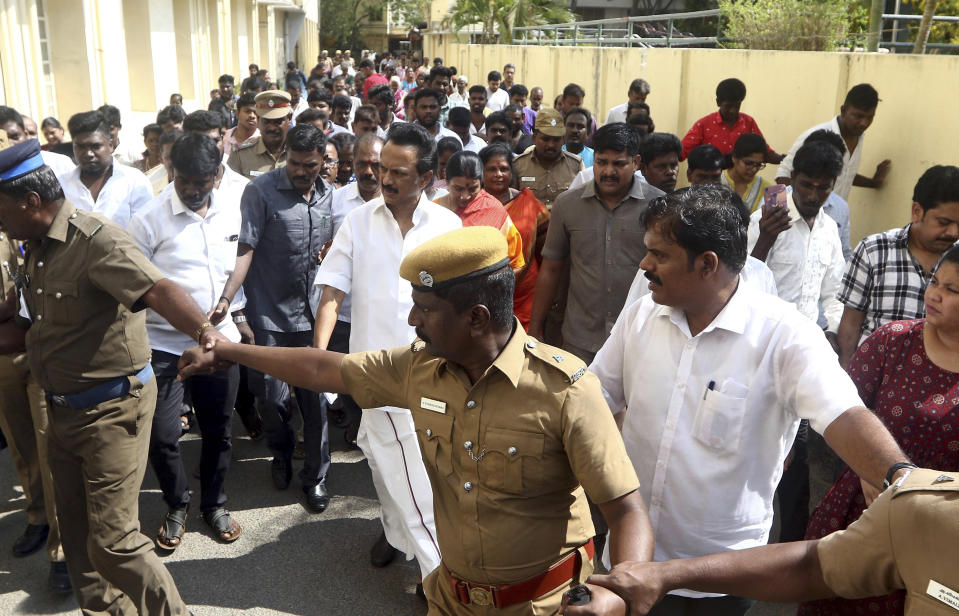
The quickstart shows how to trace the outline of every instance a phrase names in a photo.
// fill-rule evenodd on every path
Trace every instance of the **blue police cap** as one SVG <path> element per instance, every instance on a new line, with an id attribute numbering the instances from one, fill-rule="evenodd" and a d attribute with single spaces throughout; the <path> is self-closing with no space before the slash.
<path id="1" fill-rule="evenodd" d="M 44 165 L 38 140 L 30 139 L 0 151 L 0 182 L 16 179 L 33 171 Z"/>

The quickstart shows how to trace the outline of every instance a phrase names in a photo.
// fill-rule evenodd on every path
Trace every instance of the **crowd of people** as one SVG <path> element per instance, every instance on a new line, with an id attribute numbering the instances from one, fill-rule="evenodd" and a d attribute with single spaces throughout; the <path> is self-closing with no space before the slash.
<path id="1" fill-rule="evenodd" d="M 519 84 L 513 63 L 475 83 L 441 60 L 412 54 L 322 53 L 308 74 L 291 62 L 278 82 L 254 63 L 237 92 L 233 75 L 221 75 L 206 109 L 187 113 L 178 93 L 142 131 L 143 149 L 120 142 L 121 112 L 110 104 L 68 118 L 36 121 L 0 106 L 0 420 L 26 499 L 28 525 L 12 548 L 18 557 L 46 548 L 53 592 L 73 592 L 84 614 L 188 614 L 173 579 L 160 560 L 187 540 L 187 519 L 197 512 L 217 540 L 229 544 L 242 536 L 242 522 L 226 508 L 233 412 L 251 438 L 266 440 L 275 488 L 287 490 L 296 474 L 306 508 L 321 515 L 330 504 L 330 429 L 336 427 L 366 456 L 381 509 L 382 533 L 369 552 L 372 567 L 385 567 L 401 554 L 416 559 L 429 614 L 568 614 L 743 615 L 757 599 L 800 601 L 802 615 L 934 613 L 959 604 L 959 568 L 910 551 L 959 543 L 959 422 L 959 167 L 935 164 L 917 178 L 906 225 L 850 243 L 850 187 L 882 189 L 891 162 L 860 174 L 865 137 L 879 106 L 879 93 L 867 82 L 851 88 L 834 118 L 811 126 L 781 155 L 765 140 L 756 120 L 742 111 L 747 85 L 733 77 L 718 82 L 715 112 L 696 121 L 683 136 L 655 130 L 646 80 L 636 78 L 600 123 L 581 86 L 570 82 L 547 106 L 543 87 Z M 836 484 L 809 517 L 809 428 L 820 434 L 843 463 Z M 149 461 L 169 510 L 148 535 L 138 531 L 138 496 Z M 203 441 L 196 481 L 181 460 L 179 439 L 195 428 Z M 778 494 L 779 545 L 768 546 Z M 759 175 L 767 164 L 778 165 L 773 183 Z M 928 612 L 915 607 L 923 592 L 933 596 Z"/>

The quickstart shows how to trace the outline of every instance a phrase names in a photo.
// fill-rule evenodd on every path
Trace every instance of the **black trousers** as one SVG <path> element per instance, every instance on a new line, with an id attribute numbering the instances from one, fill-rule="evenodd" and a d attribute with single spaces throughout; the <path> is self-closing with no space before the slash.
<path id="1" fill-rule="evenodd" d="M 274 455 L 291 459 L 296 439 L 291 423 L 292 417 L 289 406 L 290 388 L 286 383 L 252 369 L 248 369 L 249 386 L 256 398 L 256 405 L 262 420 L 267 444 Z M 321 394 L 302 388 L 292 388 L 303 417 L 305 457 L 304 465 L 299 475 L 303 485 L 308 487 L 325 482 L 331 461 L 326 410 L 328 401 Z M 287 333 L 256 329 L 254 333 L 256 344 L 262 346 L 287 347 L 310 347 L 313 343 L 313 331 Z"/>
<path id="2" fill-rule="evenodd" d="M 158 390 L 156 409 L 153 417 L 149 456 L 167 505 L 171 508 L 185 508 L 190 501 L 188 478 L 181 459 L 179 446 L 181 406 L 186 392 L 191 397 L 202 439 L 200 464 L 201 510 L 208 510 L 223 506 L 227 499 L 223 488 L 231 457 L 231 422 L 239 378 L 238 366 L 206 375 L 196 375 L 182 382 L 176 380 L 179 356 L 154 349 L 152 363 L 156 375 Z"/>
<path id="3" fill-rule="evenodd" d="M 809 425 L 807 420 L 802 420 L 793 445 L 793 455 L 791 463 L 784 473 L 777 489 L 779 500 L 780 528 L 779 543 L 799 541 L 804 538 L 809 518 L 809 510 L 810 492 L 808 454 Z"/>
<path id="4" fill-rule="evenodd" d="M 754 604 L 755 602 L 749 599 L 731 595 L 720 597 L 692 598 L 673 595 L 667 595 L 648 612 L 648 616 L 744 616 Z"/>

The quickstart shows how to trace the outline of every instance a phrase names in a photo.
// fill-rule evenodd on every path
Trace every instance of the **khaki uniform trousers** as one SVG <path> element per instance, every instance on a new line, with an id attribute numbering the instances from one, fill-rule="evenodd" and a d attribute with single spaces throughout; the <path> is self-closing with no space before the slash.
<path id="1" fill-rule="evenodd" d="M 46 551 L 49 561 L 63 561 L 64 557 L 60 542 L 54 497 L 54 491 L 48 456 L 48 425 L 47 410 L 43 392 L 30 374 L 26 353 L 0 354 L 0 428 L 7 437 L 13 462 L 27 502 L 26 511 L 28 523 L 34 525 L 48 524 L 50 528 L 47 540 Z"/>
<path id="2" fill-rule="evenodd" d="M 582 566 L 576 578 L 533 600 L 502 608 L 472 604 L 465 605 L 459 602 L 453 591 L 445 568 L 442 564 L 423 580 L 423 586 L 429 605 L 428 616 L 552 616 L 558 613 L 561 606 L 564 593 L 579 584 L 584 582 L 593 571 L 593 564 L 586 553 L 585 547 L 581 547 Z"/>
<path id="3" fill-rule="evenodd" d="M 138 498 L 146 467 L 153 413 L 157 395 L 156 379 L 144 385 L 131 376 L 131 392 L 126 396 L 113 399 L 88 409 L 75 409 L 49 402 L 51 464 L 63 546 L 76 598 L 84 615 L 118 615 L 181 616 L 189 613 L 167 569 L 155 554 L 152 541 L 140 532 Z"/>

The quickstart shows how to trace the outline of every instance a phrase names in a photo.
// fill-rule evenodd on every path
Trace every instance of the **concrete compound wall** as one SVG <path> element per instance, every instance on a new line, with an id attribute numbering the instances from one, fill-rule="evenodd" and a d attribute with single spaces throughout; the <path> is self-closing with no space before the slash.
<path id="1" fill-rule="evenodd" d="M 879 162 L 887 157 L 893 161 L 886 185 L 880 191 L 854 187 L 850 193 L 852 241 L 856 242 L 866 235 L 907 223 L 914 184 L 923 171 L 934 164 L 959 164 L 959 123 L 949 113 L 959 96 L 959 57 L 954 56 L 685 49 L 570 48 L 456 44 L 447 37 L 427 37 L 425 56 L 443 56 L 445 63 L 468 75 L 471 83 L 485 83 L 486 74 L 510 61 L 517 66 L 516 83 L 544 88 L 544 103 L 549 105 L 567 83 L 576 82 L 586 90 L 584 104 L 602 123 L 609 108 L 626 101 L 627 86 L 635 78 L 645 78 L 652 86 L 648 101 L 657 129 L 683 136 L 696 119 L 715 110 L 715 85 L 727 76 L 741 78 L 749 90 L 741 110 L 753 116 L 773 149 L 784 153 L 801 132 L 836 115 L 846 93 L 851 86 L 868 81 L 879 91 L 881 100 L 873 126 L 867 131 L 860 173 L 871 176 Z M 772 181 L 776 166 L 770 165 L 761 173 Z M 681 184 L 686 172 L 681 168 Z"/>

